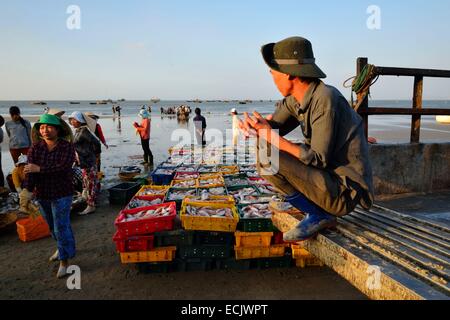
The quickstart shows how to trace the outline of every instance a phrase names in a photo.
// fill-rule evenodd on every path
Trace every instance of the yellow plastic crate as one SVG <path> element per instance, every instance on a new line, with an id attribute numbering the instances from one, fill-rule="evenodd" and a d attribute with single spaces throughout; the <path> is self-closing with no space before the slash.
<path id="1" fill-rule="evenodd" d="M 235 232 L 237 225 L 239 221 L 239 215 L 236 208 L 234 204 L 226 203 L 210 203 L 206 202 L 183 201 L 182 207 L 181 214 L 182 227 L 186 230 L 206 231 L 227 232 Z M 233 218 L 225 218 L 207 217 L 191 216 L 186 214 L 186 209 L 187 205 L 195 207 L 227 208 L 231 209 L 233 213 Z"/>
<path id="2" fill-rule="evenodd" d="M 201 201 L 203 200 L 198 200 L 199 197 L 191 196 L 186 196 L 183 201 L 187 203 L 194 203 L 207 205 L 217 203 L 224 203 L 232 205 L 235 205 L 235 200 L 233 196 L 220 196 L 210 195 L 208 199 L 208 200 Z"/>
<path id="3" fill-rule="evenodd" d="M 164 196 L 167 192 L 169 190 L 170 186 L 160 186 L 148 185 L 144 185 L 146 186 L 142 186 L 140 190 L 137 192 L 136 196 L 144 196 L 143 193 L 147 190 L 151 190 L 160 191 L 156 194 L 153 195 L 160 195 Z"/>
<path id="4" fill-rule="evenodd" d="M 263 258 L 280 257 L 284 256 L 285 252 L 286 244 L 282 244 L 280 245 L 275 245 L 267 247 L 239 247 L 235 246 L 235 252 L 236 260 L 254 259 Z"/>
<path id="5" fill-rule="evenodd" d="M 171 184 L 170 186 L 174 188 L 197 188 L 198 183 L 197 179 L 188 179 L 184 180 L 172 180 Z M 177 183 L 186 183 L 189 182 L 193 182 L 195 183 L 191 186 L 184 187 L 182 186 L 177 186 Z"/>
<path id="6" fill-rule="evenodd" d="M 169 262 L 174 260 L 176 252 L 176 247 L 163 247 L 159 248 L 155 248 L 154 250 L 145 252 L 136 252 L 122 253 L 120 254 L 121 258 L 121 262 L 124 264 L 135 263 L 158 262 Z"/>
<path id="7" fill-rule="evenodd" d="M 320 266 L 320 267 L 324 266 L 324 263 L 309 253 L 302 245 L 298 244 L 291 244 L 292 254 L 293 259 L 296 261 L 296 266 L 300 268 L 304 268 L 307 266 Z"/>
<path id="8" fill-rule="evenodd" d="M 239 173 L 239 167 L 237 166 L 218 166 L 218 171 L 223 174 L 226 175 L 230 175 Z"/>
<path id="9" fill-rule="evenodd" d="M 198 188 L 208 188 L 225 187 L 225 182 L 222 175 L 220 174 L 210 174 L 206 175 L 201 175 L 197 180 L 197 184 Z M 201 181 L 205 181 L 210 179 L 218 179 L 222 182 L 219 183 L 206 185 L 201 185 Z"/>
<path id="10" fill-rule="evenodd" d="M 236 231 L 238 232 L 235 232 L 236 243 L 236 247 L 240 248 L 243 247 L 269 247 L 271 243 L 273 232 L 242 232 Z"/>

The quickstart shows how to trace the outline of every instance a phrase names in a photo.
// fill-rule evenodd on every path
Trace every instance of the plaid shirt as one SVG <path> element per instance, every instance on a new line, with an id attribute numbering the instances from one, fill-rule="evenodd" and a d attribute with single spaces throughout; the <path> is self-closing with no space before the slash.
<path id="1" fill-rule="evenodd" d="M 75 150 L 73 144 L 62 139 L 60 139 L 58 144 L 50 153 L 44 140 L 33 145 L 28 154 L 28 162 L 40 166 L 40 173 L 27 174 L 24 186 L 30 191 L 36 191 L 37 198 L 43 200 L 54 200 L 73 195 L 72 172 L 72 167 L 75 160 Z"/>

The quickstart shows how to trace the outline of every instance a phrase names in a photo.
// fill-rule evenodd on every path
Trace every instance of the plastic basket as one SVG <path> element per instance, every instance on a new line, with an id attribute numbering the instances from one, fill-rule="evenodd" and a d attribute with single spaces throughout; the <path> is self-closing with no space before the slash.
<path id="1" fill-rule="evenodd" d="M 200 175 L 199 179 L 198 177 L 198 182 L 197 186 L 200 188 L 205 188 L 224 187 L 225 185 L 225 183 L 221 174 L 210 174 L 206 175 Z M 202 181 L 206 181 L 210 179 L 216 179 L 220 180 L 220 183 L 210 184 L 202 184 Z"/>
<path id="2" fill-rule="evenodd" d="M 151 197 L 156 195 L 160 195 L 165 196 L 170 187 L 169 185 L 162 186 L 150 185 L 145 185 L 141 187 L 141 188 L 136 194 L 136 196 L 143 197 L 143 198 L 147 197 Z M 151 192 L 151 194 L 146 194 L 147 192 Z"/>
<path id="3" fill-rule="evenodd" d="M 175 174 L 174 170 L 171 174 L 158 174 L 157 171 L 161 169 L 173 170 L 174 169 L 163 168 L 159 167 L 155 169 L 151 174 L 152 181 L 154 185 L 158 185 L 162 186 L 166 185 L 170 185 L 171 181 L 172 181 Z"/>
<path id="4" fill-rule="evenodd" d="M 239 218 L 237 211 L 235 206 L 231 204 L 211 203 L 201 203 L 189 202 L 188 205 L 185 201 L 182 206 L 181 215 L 181 219 L 183 228 L 187 230 L 210 231 L 235 232 Z M 186 209 L 187 205 L 197 207 L 227 208 L 231 209 L 233 213 L 233 218 L 202 217 L 196 216 L 191 216 L 186 214 Z"/>
<path id="5" fill-rule="evenodd" d="M 224 175 L 224 180 L 226 187 L 238 187 L 245 186 L 249 185 L 249 181 L 246 174 L 244 173 L 240 173 L 242 174 Z M 233 180 L 238 180 L 238 179 L 246 181 L 241 184 L 231 185 L 233 184 L 231 184 Z"/>
<path id="6" fill-rule="evenodd" d="M 158 232 L 154 234 L 155 238 L 154 243 L 155 247 L 159 247 L 176 246 L 176 247 L 184 245 L 186 246 L 194 244 L 194 232 L 183 230 L 174 230 L 172 231 L 168 231 Z"/>
<path id="7" fill-rule="evenodd" d="M 212 259 L 211 259 L 189 258 L 191 259 L 176 259 L 177 270 L 181 272 L 200 271 L 208 271 L 212 269 L 213 265 L 213 259 Z"/>
<path id="8" fill-rule="evenodd" d="M 189 191 L 194 191 L 196 195 L 197 193 L 197 189 L 195 188 L 170 188 L 168 192 L 166 193 L 165 200 L 166 202 L 170 202 L 172 201 L 176 203 L 176 207 L 177 211 L 181 210 L 182 203 L 185 198 L 177 200 L 170 200 L 170 195 L 171 197 L 172 192 L 177 191 L 184 191 L 188 192 Z"/>
<path id="9" fill-rule="evenodd" d="M 172 180 L 171 185 L 170 183 L 171 188 L 197 188 L 197 179 L 181 180 L 174 180 L 176 179 Z M 185 184 L 183 183 L 188 183 L 193 185 L 188 186 L 184 186 L 180 184 Z"/>
<path id="10" fill-rule="evenodd" d="M 238 166 L 232 165 L 234 166 L 220 165 L 216 167 L 218 171 L 219 172 L 223 174 L 229 175 L 230 174 L 235 174 L 239 173 L 239 169 Z"/>
<path id="11" fill-rule="evenodd" d="M 261 247 L 235 247 L 235 252 L 236 260 L 250 259 L 265 258 L 276 257 L 280 257 L 284 256 L 285 252 L 286 245 L 273 245 L 275 246 Z"/>
<path id="12" fill-rule="evenodd" d="M 232 195 L 233 192 L 243 189 L 250 188 L 254 189 L 254 193 L 252 196 L 259 199 L 260 195 L 259 191 L 256 186 L 250 185 L 247 186 L 243 186 L 227 187 L 227 190 L 228 194 L 233 196 L 234 197 L 237 204 L 243 203 L 248 204 L 250 204 L 250 202 L 247 203 L 246 201 L 242 202 L 242 200 L 236 196 Z M 256 198 L 255 201 L 258 201 Z M 255 202 L 253 203 L 257 203 L 259 202 Z"/>
<path id="13" fill-rule="evenodd" d="M 197 172 L 176 172 L 175 177 L 174 175 L 174 180 L 187 180 L 198 179 L 199 177 L 199 173 Z M 189 175 L 190 177 L 188 178 L 182 177 L 185 175 Z"/>
<path id="14" fill-rule="evenodd" d="M 241 232 L 237 231 L 235 234 L 236 242 L 236 247 L 240 248 L 243 247 L 268 247 L 271 245 L 272 235 L 273 237 L 273 232 Z"/>
<path id="15" fill-rule="evenodd" d="M 293 263 L 292 256 L 288 254 L 285 255 L 285 256 L 277 258 L 268 258 L 258 259 L 257 262 L 257 268 L 260 269 L 282 268 L 289 268 L 293 266 Z"/>
<path id="16" fill-rule="evenodd" d="M 167 262 L 175 260 L 176 251 L 176 247 L 162 247 L 160 248 L 155 248 L 154 250 L 142 252 L 130 252 L 120 253 L 122 264 L 134 263 L 157 262 Z"/>
<path id="17" fill-rule="evenodd" d="M 252 204 L 246 204 L 244 205 L 239 205 L 237 206 L 240 217 L 239 223 L 237 229 L 244 232 L 270 232 L 274 231 L 273 221 L 269 218 L 244 218 L 243 208 L 244 208 Z"/>
<path id="18" fill-rule="evenodd" d="M 124 206 L 128 204 L 131 199 L 138 191 L 140 187 L 140 185 L 136 183 L 132 183 L 128 182 L 126 183 L 122 183 L 113 187 L 108 190 L 109 192 L 109 200 L 110 204 L 117 205 L 122 205 Z"/>
<path id="19" fill-rule="evenodd" d="M 233 257 L 234 258 L 222 259 L 217 259 L 216 262 L 216 268 L 220 270 L 248 270 L 252 269 L 254 260 L 237 260 Z"/>
<path id="20" fill-rule="evenodd" d="M 182 246 L 178 247 L 178 255 L 181 259 L 196 258 L 227 258 L 231 256 L 232 246 L 226 245 L 200 245 L 196 246 Z"/>
<path id="21" fill-rule="evenodd" d="M 132 252 L 149 251 L 153 249 L 154 245 L 154 236 L 152 235 L 135 236 L 127 237 L 122 237 L 120 233 L 118 232 L 114 235 L 113 240 L 116 245 L 117 252 L 123 253 L 128 252 Z"/>
<path id="22" fill-rule="evenodd" d="M 48 224 L 42 216 L 38 216 L 38 217 L 34 219 L 30 217 L 30 218 L 23 219 L 16 221 L 17 231 L 20 240 L 24 242 L 28 242 L 44 238 L 49 237 L 51 233 Z"/>
<path id="23" fill-rule="evenodd" d="M 165 196 L 163 195 L 156 195 L 154 196 L 134 196 L 130 201 L 125 208 L 125 210 L 127 210 L 136 209 L 134 208 L 130 208 L 130 205 L 133 200 L 137 200 L 148 201 L 150 202 L 154 200 L 160 199 L 162 204 L 163 202 L 164 204 Z M 146 205 L 141 207 L 135 207 L 138 208 L 139 208 L 151 206 L 151 204 Z"/>
<path id="24" fill-rule="evenodd" d="M 129 210 L 123 210 L 116 219 L 115 224 L 118 230 L 122 237 L 129 236 L 142 235 L 149 234 L 160 231 L 173 230 L 174 220 L 176 216 L 176 203 L 174 202 L 164 203 L 164 204 Z M 161 207 L 168 207 L 171 213 L 169 216 L 163 217 L 157 217 L 145 219 L 134 221 L 125 222 L 124 219 L 127 214 L 135 214 L 142 211 L 147 210 L 154 210 Z"/>
<path id="25" fill-rule="evenodd" d="M 200 195 L 195 197 L 189 196 L 185 197 L 183 201 L 183 202 L 187 204 L 191 203 L 202 204 L 205 206 L 209 205 L 207 204 L 223 203 L 235 206 L 235 201 L 233 197 L 225 195 L 221 196 L 210 195 L 207 200 L 201 200 L 201 196 Z M 200 193 L 202 189 L 198 189 L 199 193 Z"/>

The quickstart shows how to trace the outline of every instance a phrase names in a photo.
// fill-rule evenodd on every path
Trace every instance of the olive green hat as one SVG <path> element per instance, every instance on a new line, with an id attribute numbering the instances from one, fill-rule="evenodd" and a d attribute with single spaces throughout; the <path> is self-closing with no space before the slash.
<path id="1" fill-rule="evenodd" d="M 261 50 L 264 60 L 270 68 L 279 72 L 293 76 L 307 78 L 326 78 L 326 74 L 316 65 L 311 42 L 305 38 L 299 37 L 291 37 L 276 43 L 270 43 L 263 46 Z"/>
<path id="2" fill-rule="evenodd" d="M 42 138 L 39 133 L 39 127 L 43 124 L 45 124 L 59 127 L 60 131 L 59 136 L 67 141 L 72 142 L 73 140 L 73 135 L 69 125 L 63 120 L 59 117 L 55 115 L 49 114 L 44 114 L 40 116 L 39 121 L 34 124 L 32 131 L 32 138 L 33 144 L 43 139 Z"/>

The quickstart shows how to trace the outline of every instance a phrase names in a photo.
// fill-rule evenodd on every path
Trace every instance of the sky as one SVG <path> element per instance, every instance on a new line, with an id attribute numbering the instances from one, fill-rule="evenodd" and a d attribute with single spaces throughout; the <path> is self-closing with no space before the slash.
<path id="1" fill-rule="evenodd" d="M 343 88 L 343 81 L 356 74 L 356 57 L 369 57 L 369 63 L 382 66 L 443 69 L 450 70 L 450 0 L 401 0 L 293 1 L 239 0 L 142 1 L 70 0 L 0 0 L 0 100 L 71 100 L 112 99 L 144 100 L 153 97 L 169 100 L 195 99 L 276 99 L 281 98 L 260 55 L 260 46 L 292 36 L 303 36 L 312 42 L 317 64 L 328 76 L 325 82 L 338 88 L 346 97 L 350 97 L 350 90 Z M 372 88 L 372 99 L 412 99 L 413 78 L 382 77 Z M 424 83 L 424 98 L 450 100 L 450 79 L 426 79 Z M 69 30 L 67 20 L 74 17 L 66 11 L 71 4 L 80 7 L 80 29 Z M 373 20 L 375 13 L 366 11 L 372 5 L 379 7 L 379 20 Z M 368 21 L 379 22 L 379 29 L 368 28 Z"/>

